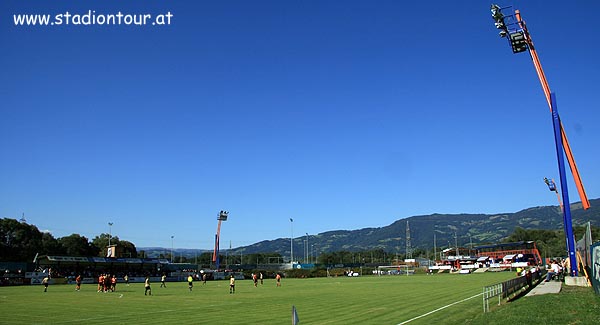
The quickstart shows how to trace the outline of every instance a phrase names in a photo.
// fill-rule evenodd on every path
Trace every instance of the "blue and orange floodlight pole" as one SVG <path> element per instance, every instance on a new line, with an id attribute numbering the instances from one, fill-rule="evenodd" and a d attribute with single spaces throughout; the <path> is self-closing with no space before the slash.
<path id="1" fill-rule="evenodd" d="M 219 268 L 219 247 L 220 233 L 221 223 L 222 221 L 226 221 L 228 217 L 228 212 L 226 211 L 221 210 L 219 214 L 218 215 L 218 223 L 217 232 L 215 236 L 215 245 L 212 258 L 212 261 L 215 265 L 217 271 Z"/>
<path id="2" fill-rule="evenodd" d="M 521 17 L 519 10 L 515 10 L 514 15 L 503 16 L 502 9 L 506 9 L 493 4 L 491 7 L 492 16 L 495 21 L 496 28 L 500 30 L 500 36 L 507 38 L 514 54 L 529 50 L 532 60 L 542 86 L 549 107 L 553 117 L 553 121 L 561 184 L 563 203 L 563 215 L 567 248 L 569 253 L 571 273 L 572 276 L 577 276 L 578 272 L 576 263 L 574 242 L 569 203 L 564 163 L 563 150 L 566 156 L 584 209 L 588 209 L 590 205 L 564 129 L 557 112 L 555 95 L 551 91 L 530 34 L 525 23 Z"/>

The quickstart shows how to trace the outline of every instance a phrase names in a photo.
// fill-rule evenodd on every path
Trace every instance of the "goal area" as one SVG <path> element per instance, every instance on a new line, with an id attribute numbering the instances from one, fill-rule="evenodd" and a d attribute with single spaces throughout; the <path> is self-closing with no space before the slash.
<path id="1" fill-rule="evenodd" d="M 415 274 L 415 269 L 413 265 L 403 264 L 401 265 L 379 266 L 378 265 L 377 269 L 373 271 L 376 275 L 380 276 L 395 275 L 406 275 L 406 276 Z"/>

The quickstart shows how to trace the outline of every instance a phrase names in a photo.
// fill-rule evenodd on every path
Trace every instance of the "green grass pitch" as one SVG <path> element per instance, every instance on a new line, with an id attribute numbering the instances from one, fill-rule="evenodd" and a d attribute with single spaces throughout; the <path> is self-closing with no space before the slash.
<path id="1" fill-rule="evenodd" d="M 254 287 L 251 280 L 236 280 L 236 294 L 229 294 L 228 281 L 210 281 L 205 285 L 196 281 L 192 293 L 188 290 L 186 282 L 167 282 L 167 288 L 160 288 L 160 283 L 152 283 L 152 296 L 145 296 L 143 284 L 137 283 L 127 286 L 120 282 L 115 293 L 97 293 L 95 284 L 82 285 L 81 291 L 77 292 L 74 285 L 51 285 L 45 293 L 42 286 L 0 287 L 0 324 L 227 324 L 291 324 L 292 305 L 296 306 L 301 324 L 398 324 L 445 306 L 481 293 L 484 286 L 504 281 L 515 276 L 512 272 L 501 272 L 465 275 L 435 274 L 436 275 L 340 277 L 307 279 L 282 279 L 282 287 L 276 287 L 275 280 L 267 278 L 262 286 Z M 461 323 L 482 313 L 482 296 L 475 297 L 413 321 L 409 324 L 422 324 L 438 322 L 445 324 Z"/>

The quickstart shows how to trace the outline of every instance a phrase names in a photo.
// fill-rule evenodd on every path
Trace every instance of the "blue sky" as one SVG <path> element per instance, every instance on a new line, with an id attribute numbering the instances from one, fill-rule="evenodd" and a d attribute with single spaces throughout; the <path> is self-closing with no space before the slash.
<path id="1" fill-rule="evenodd" d="M 19 219 L 24 212 L 27 221 L 60 237 L 76 232 L 89 238 L 109 231 L 108 222 L 113 222 L 112 234 L 141 246 L 169 246 L 174 235 L 174 247 L 211 249 L 220 209 L 231 213 L 222 227 L 221 246 L 240 246 L 291 235 L 291 217 L 295 236 L 334 230 L 384 226 L 405 217 L 435 213 L 490 213 L 513 212 L 537 205 L 557 205 L 556 196 L 545 188 L 543 177 L 558 179 L 551 116 L 528 53 L 514 54 L 493 26 L 488 2 L 478 1 L 209 1 L 96 1 L 2 1 L 0 27 L 0 217 Z M 597 95 L 600 82 L 600 45 L 597 41 L 599 2 L 514 1 L 507 4 L 521 10 L 531 32 L 552 90 L 557 93 L 558 107 L 589 197 L 600 198 L 599 109 Z M 89 9 L 101 13 L 173 13 L 171 26 L 14 26 L 12 14 L 86 13 Z M 579 201 L 575 187 L 569 182 L 571 201 Z"/>

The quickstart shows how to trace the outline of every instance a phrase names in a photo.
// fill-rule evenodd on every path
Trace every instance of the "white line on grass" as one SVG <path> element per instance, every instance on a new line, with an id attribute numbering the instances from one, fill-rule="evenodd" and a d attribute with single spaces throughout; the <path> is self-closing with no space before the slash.
<path id="1" fill-rule="evenodd" d="M 397 325 L 403 325 L 418 319 L 429 315 L 449 307 L 462 302 L 469 300 L 478 296 L 482 295 L 484 293 L 479 293 L 479 294 L 466 298 L 462 300 L 458 301 L 455 302 L 439 308 L 429 312 L 413 318 L 403 322 L 402 322 Z"/>

